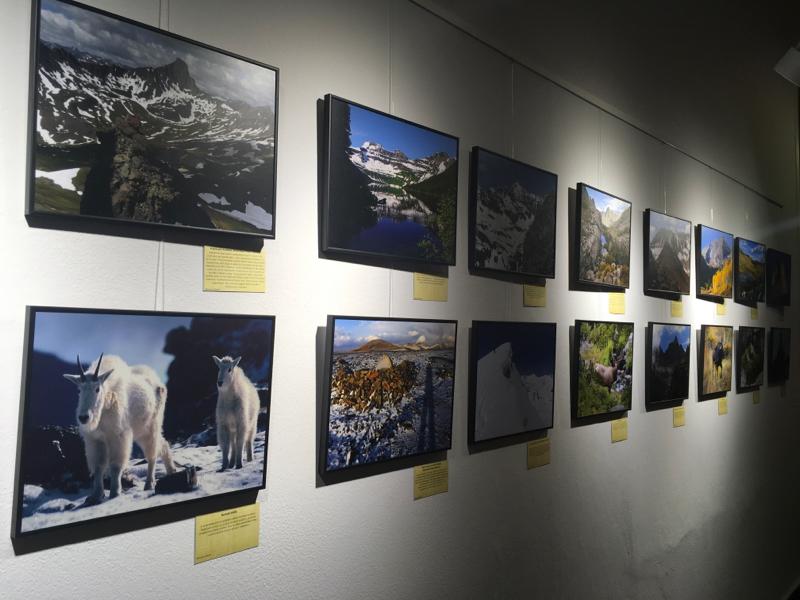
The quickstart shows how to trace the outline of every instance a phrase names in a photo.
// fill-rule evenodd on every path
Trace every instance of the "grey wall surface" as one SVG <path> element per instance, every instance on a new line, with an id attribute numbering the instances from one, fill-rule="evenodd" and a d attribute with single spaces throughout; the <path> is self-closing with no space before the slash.
<path id="1" fill-rule="evenodd" d="M 799 471 L 800 381 L 798 204 L 796 187 L 781 209 L 545 80 L 405 0 L 315 2 L 182 0 L 98 0 L 91 4 L 281 67 L 277 203 L 278 239 L 267 242 L 267 294 L 203 293 L 201 247 L 29 228 L 23 218 L 30 6 L 26 1 L 0 0 L 0 42 L 4 51 L 0 99 L 0 250 L 4 258 L 0 353 L 5 372 L 0 415 L 0 530 L 10 530 L 25 304 L 138 309 L 277 314 L 267 491 L 261 493 L 262 525 L 260 548 L 194 567 L 192 520 L 17 557 L 8 539 L 0 544 L 0 595 L 5 598 L 366 598 L 781 598 L 800 577 Z M 794 307 L 782 313 L 762 306 L 753 321 L 749 308 L 729 303 L 727 316 L 717 316 L 713 304 L 686 297 L 684 323 L 793 325 L 794 375 L 788 388 L 763 388 L 758 406 L 746 395 L 730 394 L 730 414 L 718 417 L 716 401 L 699 402 L 692 384 L 684 428 L 672 429 L 672 412 L 644 410 L 644 333 L 647 320 L 670 321 L 669 302 L 642 296 L 642 210 L 654 208 L 766 243 L 794 254 Z M 316 335 L 327 314 L 458 318 L 459 338 L 449 493 L 413 502 L 411 472 L 407 470 L 320 488 L 316 488 Z M 412 274 L 317 258 L 316 100 L 330 92 L 461 137 L 457 266 L 450 271 L 448 303 L 412 301 Z M 551 465 L 527 472 L 524 444 L 471 455 L 467 451 L 467 339 L 473 318 L 558 322 L 556 406 Z M 466 272 L 468 151 L 476 143 L 559 173 L 557 278 L 547 282 L 547 308 L 523 308 L 521 286 L 472 276 Z M 609 423 L 571 428 L 569 413 L 569 329 L 576 318 L 635 320 L 634 406 L 629 414 L 629 440 L 611 445 Z M 568 291 L 568 196 L 580 180 L 610 191 L 634 203 L 631 282 L 625 316 L 608 316 L 608 294 Z M 754 148 L 722 138 L 707 140 L 710 155 L 746 157 Z M 791 179 L 796 173 L 784 149 L 772 167 Z M 783 121 L 797 129 L 796 104 Z"/>

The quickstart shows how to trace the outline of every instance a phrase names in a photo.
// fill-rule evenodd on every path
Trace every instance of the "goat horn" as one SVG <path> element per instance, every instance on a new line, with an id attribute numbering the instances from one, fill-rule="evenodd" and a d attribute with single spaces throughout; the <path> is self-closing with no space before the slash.
<path id="1" fill-rule="evenodd" d="M 102 352 L 97 362 L 96 369 L 94 374 L 94 378 L 97 379 L 98 377 L 99 372 L 101 364 L 103 358 L 103 354 Z"/>
<path id="2" fill-rule="evenodd" d="M 80 354 L 76 355 L 77 364 L 80 374 L 80 378 L 83 383 L 85 380 L 85 373 L 82 367 L 82 366 L 79 355 Z"/>

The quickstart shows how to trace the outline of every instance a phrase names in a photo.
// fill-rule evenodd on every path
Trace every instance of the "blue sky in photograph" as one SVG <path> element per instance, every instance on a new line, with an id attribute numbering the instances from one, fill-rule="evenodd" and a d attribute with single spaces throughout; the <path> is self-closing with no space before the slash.
<path id="1" fill-rule="evenodd" d="M 488 188 L 499 188 L 508 187 L 517 182 L 526 190 L 540 196 L 545 196 L 549 194 L 556 196 L 557 176 L 519 163 L 488 152 L 482 152 L 480 155 L 481 159 L 479 164 L 478 179 L 480 186 Z"/>
<path id="2" fill-rule="evenodd" d="M 709 245 L 715 241 L 716 239 L 723 238 L 727 240 L 728 247 L 731 251 L 733 248 L 733 235 L 705 226 L 701 226 L 701 248 L 704 253 Z"/>
<path id="3" fill-rule="evenodd" d="M 608 207 L 615 213 L 620 213 L 630 206 L 627 203 L 601 191 L 587 186 L 582 187 L 593 201 L 596 207 L 601 212 L 605 212 Z"/>
<path id="4" fill-rule="evenodd" d="M 166 381 L 166 369 L 174 357 L 163 352 L 167 332 L 177 327 L 190 325 L 191 317 L 149 315 L 145 316 L 105 314 L 41 312 L 36 315 L 34 344 L 34 350 L 54 354 L 66 362 L 74 363 L 79 353 L 83 364 L 87 365 L 99 357 L 101 353 L 118 355 L 130 365 L 143 364 L 150 366 Z"/>
<path id="5" fill-rule="evenodd" d="M 765 258 L 766 248 L 764 245 L 741 238 L 739 240 L 739 249 L 756 262 L 765 263 Z"/>
<path id="6" fill-rule="evenodd" d="M 677 336 L 679 343 L 685 351 L 690 343 L 691 331 L 691 327 L 680 325 L 654 325 L 653 336 L 654 346 L 658 346 L 663 352 L 668 346 Z"/>
<path id="7" fill-rule="evenodd" d="M 555 342 L 556 328 L 555 324 L 533 323 L 491 323 L 474 326 L 471 334 L 475 337 L 478 361 L 503 344 L 510 342 L 512 347 L 512 359 L 522 377 L 532 374 L 539 376 L 554 375 L 555 361 Z"/>
<path id="8" fill-rule="evenodd" d="M 336 319 L 334 326 L 334 350 L 338 352 L 355 349 L 372 340 L 379 339 L 399 345 L 418 343 L 428 345 L 443 343 L 451 344 L 455 341 L 456 329 L 454 324 L 429 322 L 343 319 Z"/>
<path id="9" fill-rule="evenodd" d="M 351 147 L 359 147 L 366 141 L 377 143 L 387 150 L 392 151 L 400 150 L 411 159 L 424 158 L 439 152 L 443 152 L 456 159 L 457 142 L 453 139 L 413 125 L 350 104 L 350 115 Z"/>

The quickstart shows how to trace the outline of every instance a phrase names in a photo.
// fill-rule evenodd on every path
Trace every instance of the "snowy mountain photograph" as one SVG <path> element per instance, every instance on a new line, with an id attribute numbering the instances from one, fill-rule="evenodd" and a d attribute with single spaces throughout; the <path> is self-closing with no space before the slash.
<path id="1" fill-rule="evenodd" d="M 697 261 L 697 293 L 699 297 L 720 298 L 731 298 L 733 291 L 733 255 L 734 235 L 703 225 L 699 225 L 699 242 L 696 249 Z"/>
<path id="2" fill-rule="evenodd" d="M 645 289 L 650 292 L 667 293 L 686 295 L 690 293 L 691 253 L 691 222 L 649 209 L 645 213 L 647 238 L 645 242 L 648 251 L 645 273 Z"/>
<path id="3" fill-rule="evenodd" d="M 330 351 L 328 413 L 323 472 L 330 472 L 366 464 L 449 449 L 451 445 L 451 436 L 455 363 L 456 321 L 385 319 L 363 319 L 344 317 L 331 317 L 328 322 L 329 346 Z"/>
<path id="4" fill-rule="evenodd" d="M 274 237 L 274 201 L 277 70 L 95 9 L 56 0 L 40 0 L 34 88 L 34 181 L 30 210 L 38 214 L 71 215 L 231 231 Z"/>
<path id="5" fill-rule="evenodd" d="M 478 147 L 472 149 L 472 175 L 470 195 L 470 216 L 472 231 L 470 253 L 470 269 L 498 271 L 522 276 L 554 278 L 555 274 L 555 251 L 557 175 Z"/>
<path id="6" fill-rule="evenodd" d="M 647 403 L 673 402 L 688 398 L 689 392 L 689 381 L 691 338 L 691 325 L 658 323 L 650 322 L 648 334 L 650 338 L 649 355 L 649 365 L 647 399 Z"/>
<path id="7" fill-rule="evenodd" d="M 765 301 L 766 271 L 766 245 L 738 237 L 734 240 L 734 298 L 736 302 L 756 308 L 757 303 Z"/>
<path id="8" fill-rule="evenodd" d="M 553 426 L 555 365 L 556 323 L 473 321 L 471 335 L 470 443 L 477 443 L 518 434 L 548 429 Z"/>
<path id="9" fill-rule="evenodd" d="M 576 320 L 575 325 L 575 350 L 574 363 L 576 388 L 574 392 L 575 416 L 581 418 L 630 410 L 632 398 L 634 324 L 622 322 L 588 321 Z"/>
<path id="10" fill-rule="evenodd" d="M 758 327 L 740 326 L 736 336 L 736 348 L 737 352 L 736 369 L 737 393 L 759 389 L 764 381 L 766 338 L 766 329 Z"/>
<path id="11" fill-rule="evenodd" d="M 631 203 L 585 184 L 579 184 L 577 213 L 578 217 L 577 280 L 584 283 L 616 288 L 628 288 L 629 284 L 631 227 Z"/>
<path id="12" fill-rule="evenodd" d="M 15 530 L 17 535 L 230 492 L 264 488 L 267 453 L 274 317 L 112 311 L 35 307 L 30 309 L 30 328 L 18 468 Z M 235 421 L 243 424 L 234 432 L 230 424 Z"/>
<path id="13" fill-rule="evenodd" d="M 369 108 L 329 95 L 326 99 L 328 119 L 327 160 L 327 180 L 325 184 L 323 246 L 326 251 L 373 256 L 448 265 L 455 265 L 456 209 L 458 178 L 458 139 Z"/>

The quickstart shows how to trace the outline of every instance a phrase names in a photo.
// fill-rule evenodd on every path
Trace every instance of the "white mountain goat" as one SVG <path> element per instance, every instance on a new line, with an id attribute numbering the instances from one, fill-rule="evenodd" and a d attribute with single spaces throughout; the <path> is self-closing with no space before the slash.
<path id="1" fill-rule="evenodd" d="M 80 433 L 83 439 L 88 467 L 93 477 L 93 489 L 86 501 L 87 506 L 101 502 L 105 499 L 103 480 L 107 471 L 110 479 L 110 498 L 116 497 L 120 492 L 122 472 L 130 458 L 133 440 L 141 448 L 147 461 L 148 472 L 144 490 L 153 488 L 156 458 L 160 456 L 168 473 L 175 471 L 170 449 L 162 433 L 162 428 L 167 390 L 154 370 L 145 365 L 129 366 L 121 357 L 110 355 L 105 357 L 101 355 L 84 373 L 79 356 L 77 360 L 80 375 L 64 374 L 65 378 L 78 386 L 79 398 L 76 413 Z"/>
<path id="2" fill-rule="evenodd" d="M 257 427 L 257 421 L 260 404 L 258 394 L 254 386 L 242 369 L 238 367 L 241 357 L 234 359 L 228 356 L 221 359 L 214 355 L 213 359 L 219 370 L 217 381 L 218 391 L 216 410 L 217 436 L 222 455 L 222 472 L 230 467 L 242 468 L 242 453 L 245 448 L 247 460 L 252 462 L 254 440 Z"/>

